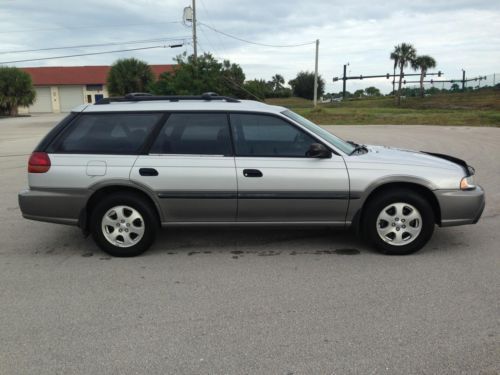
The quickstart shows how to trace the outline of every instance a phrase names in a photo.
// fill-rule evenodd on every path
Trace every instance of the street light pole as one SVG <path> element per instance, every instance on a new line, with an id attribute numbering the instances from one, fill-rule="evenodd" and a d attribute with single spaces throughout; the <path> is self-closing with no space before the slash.
<path id="1" fill-rule="evenodd" d="M 197 43 L 196 24 L 196 0 L 192 0 L 192 4 L 193 16 L 192 23 L 193 43 L 193 47 L 194 57 L 193 59 L 196 64 L 197 58 Z"/>
<path id="2" fill-rule="evenodd" d="M 343 84 L 342 99 L 344 100 L 346 96 L 346 76 L 347 64 L 344 64 L 343 69 Z"/>
<path id="3" fill-rule="evenodd" d="M 316 42 L 315 61 L 315 65 L 314 84 L 314 90 L 313 103 L 316 108 L 317 102 L 318 80 L 318 61 L 319 43 L 319 39 L 317 39 Z"/>

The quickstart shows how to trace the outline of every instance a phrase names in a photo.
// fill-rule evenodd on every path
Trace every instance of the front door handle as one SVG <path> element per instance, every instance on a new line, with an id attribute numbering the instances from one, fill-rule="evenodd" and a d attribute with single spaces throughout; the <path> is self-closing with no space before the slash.
<path id="1" fill-rule="evenodd" d="M 139 170 L 139 174 L 142 176 L 158 176 L 158 172 L 156 169 L 152 168 L 140 168 Z"/>
<path id="2" fill-rule="evenodd" d="M 262 177 L 263 175 L 261 171 L 256 169 L 244 169 L 243 171 L 243 175 L 246 177 Z"/>

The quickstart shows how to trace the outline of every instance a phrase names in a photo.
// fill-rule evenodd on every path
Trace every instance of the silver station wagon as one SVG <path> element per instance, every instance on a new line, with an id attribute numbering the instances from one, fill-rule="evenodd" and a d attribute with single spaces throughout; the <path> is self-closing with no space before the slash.
<path id="1" fill-rule="evenodd" d="M 346 228 L 353 226 L 375 247 L 385 254 L 409 254 L 422 248 L 430 238 L 436 224 L 442 227 L 477 223 L 485 206 L 484 191 L 474 183 L 474 169 L 465 162 L 452 156 L 346 142 L 288 109 L 252 101 L 238 100 L 209 93 L 198 96 L 153 96 L 138 93 L 118 98 L 104 99 L 95 104 L 78 107 L 47 134 L 30 157 L 28 166 L 29 188 L 19 193 L 19 203 L 23 216 L 28 219 L 79 226 L 86 234 L 90 233 L 101 249 L 114 256 L 135 256 L 147 250 L 152 244 L 160 227 L 185 225 L 316 225 Z"/>

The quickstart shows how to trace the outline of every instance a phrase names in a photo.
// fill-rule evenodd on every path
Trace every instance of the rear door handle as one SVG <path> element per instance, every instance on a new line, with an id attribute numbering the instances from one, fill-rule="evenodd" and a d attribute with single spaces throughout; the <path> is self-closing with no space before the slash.
<path id="1" fill-rule="evenodd" d="M 246 177 L 262 177 L 263 175 L 261 171 L 256 169 L 244 169 L 243 171 L 243 175 Z"/>
<path id="2" fill-rule="evenodd" d="M 140 168 L 139 170 L 139 174 L 142 176 L 158 176 L 158 172 L 156 169 L 152 168 Z"/>

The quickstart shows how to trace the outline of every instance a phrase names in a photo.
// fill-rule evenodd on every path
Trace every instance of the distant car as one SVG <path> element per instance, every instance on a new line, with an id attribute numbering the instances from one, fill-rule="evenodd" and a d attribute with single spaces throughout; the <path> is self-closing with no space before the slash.
<path id="1" fill-rule="evenodd" d="M 375 146 L 367 146 L 345 141 L 286 108 L 207 94 L 191 97 L 173 96 L 163 97 L 136 95 L 106 99 L 94 105 L 80 106 L 49 132 L 36 148 L 29 160 L 28 170 L 29 188 L 19 193 L 19 203 L 23 216 L 28 219 L 80 226 L 85 233 L 90 233 L 103 250 L 114 256 L 135 256 L 147 250 L 153 242 L 160 226 L 225 225 L 326 225 L 343 228 L 354 226 L 379 250 L 387 254 L 409 254 L 422 248 L 431 237 L 435 225 L 448 226 L 477 223 L 485 206 L 484 191 L 474 183 L 474 169 L 459 159 L 445 155 Z"/>

